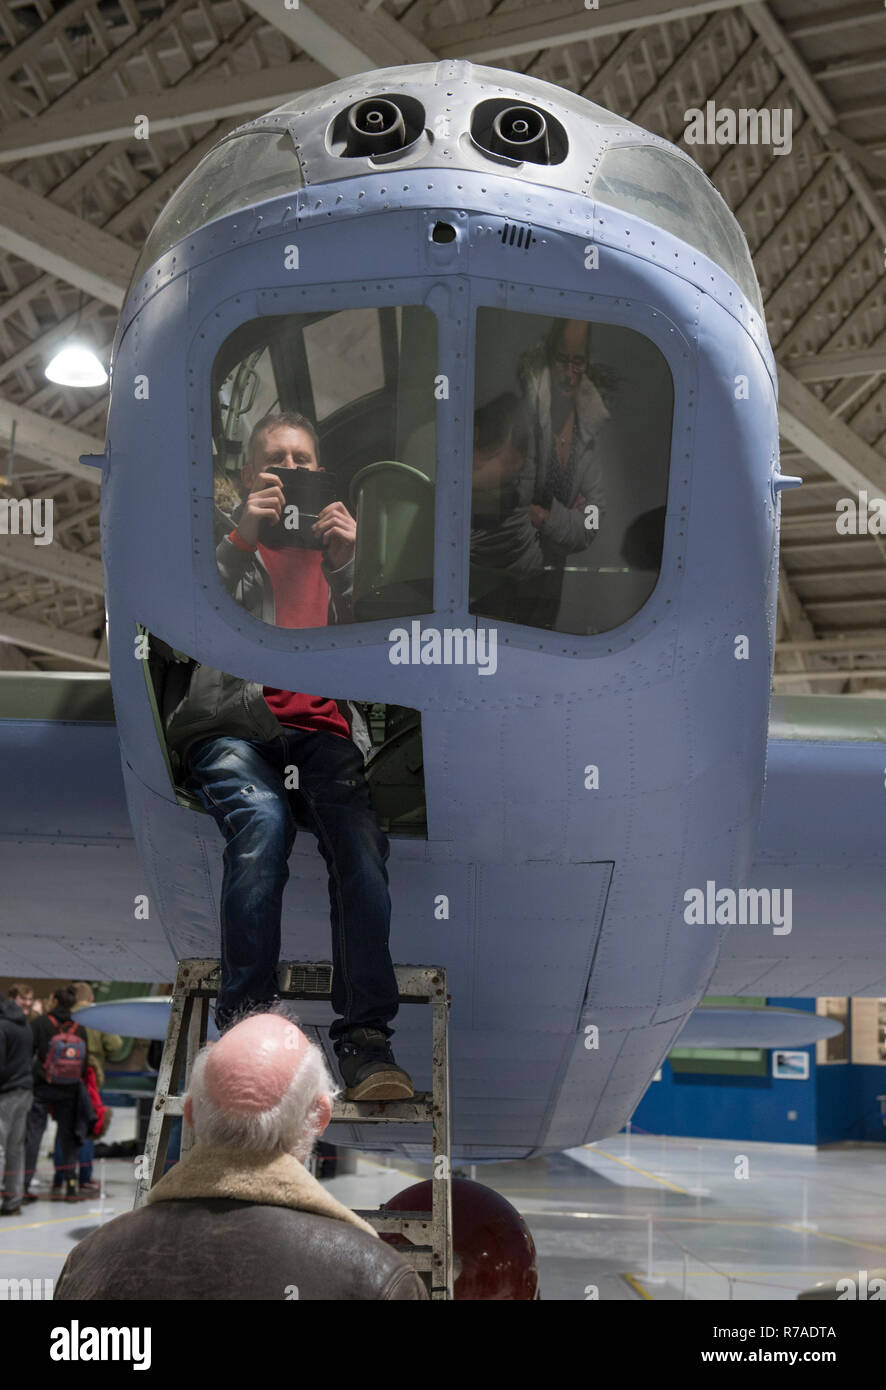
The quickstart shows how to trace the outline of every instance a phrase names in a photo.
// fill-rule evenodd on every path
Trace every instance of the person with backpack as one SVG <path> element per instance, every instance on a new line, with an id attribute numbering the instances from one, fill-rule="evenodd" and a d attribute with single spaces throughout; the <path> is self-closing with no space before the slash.
<path id="1" fill-rule="evenodd" d="M 122 1037 L 86 1026 L 88 1058 L 85 1082 L 89 1104 L 81 1094 L 81 1124 L 86 1123 L 86 1137 L 79 1150 L 79 1191 L 82 1197 L 100 1193 L 100 1184 L 93 1181 L 94 1140 L 106 1132 L 111 1122 L 112 1113 L 101 1100 L 100 1091 L 105 1082 L 104 1062 L 113 1058 L 125 1045 Z M 66 1172 L 63 1163 L 61 1138 L 57 1137 L 53 1156 L 55 1168 L 51 1196 L 56 1199 L 63 1194 Z M 73 984 L 77 1000 L 72 1012 L 95 1003 L 93 989 L 86 981 Z M 90 1104 L 94 1114 L 94 1121 L 87 1116 Z"/>
<path id="2" fill-rule="evenodd" d="M 34 1042 L 34 1097 L 27 1124 L 25 1167 L 26 1184 L 30 1183 L 35 1173 L 39 1150 L 50 1112 L 57 1123 L 65 1182 L 58 1196 L 72 1202 L 80 1200 L 77 1176 L 77 1166 L 81 1137 L 78 1132 L 78 1106 L 81 1084 L 85 1081 L 88 1058 L 88 1041 L 85 1027 L 73 1020 L 71 1011 L 78 998 L 73 985 L 65 985 L 54 991 L 51 1010 L 34 1020 L 31 1026 Z M 36 1196 L 26 1191 L 25 1202 L 37 1200 Z"/>
<path id="3" fill-rule="evenodd" d="M 25 1156 L 25 1127 L 32 1099 L 32 1038 L 25 1013 L 13 997 L 0 999 L 0 1172 L 2 1191 L 0 1199 L 0 1216 L 18 1215 L 22 1208 L 23 1179 Z"/>

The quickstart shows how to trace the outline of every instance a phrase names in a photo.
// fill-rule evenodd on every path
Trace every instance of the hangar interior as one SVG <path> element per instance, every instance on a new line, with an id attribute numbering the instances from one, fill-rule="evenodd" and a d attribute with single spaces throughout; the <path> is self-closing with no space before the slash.
<path id="1" fill-rule="evenodd" d="M 556 84 L 672 142 L 698 163 L 739 221 L 752 256 L 778 372 L 781 474 L 801 475 L 804 486 L 783 491 L 772 708 L 789 724 L 791 695 L 834 696 L 847 723 L 864 700 L 869 742 L 886 742 L 886 725 L 876 705 L 886 690 L 886 10 L 877 4 L 808 0 L 616 0 L 591 8 L 562 0 L 539 6 L 519 0 L 312 0 L 292 10 L 267 0 L 0 0 L 0 722 L 17 712 L 91 724 L 98 759 L 113 746 L 98 473 L 79 459 L 103 453 L 108 384 L 75 386 L 46 379 L 46 364 L 74 339 L 87 345 L 106 368 L 118 318 L 153 224 L 175 190 L 225 134 L 305 91 L 376 68 L 462 59 Z M 563 1153 L 459 1169 L 509 1198 L 533 1232 L 542 1298 L 778 1300 L 886 1260 L 886 965 L 873 948 L 856 995 L 832 994 L 824 961 L 801 999 L 779 992 L 777 962 L 735 995 L 708 995 L 708 1008 L 788 1008 L 839 1021 L 842 1033 L 809 1044 L 715 1046 L 676 1041 L 621 1134 Z M 3 900 L 3 990 L 22 980 L 47 1001 L 54 985 L 88 977 L 98 1000 L 160 994 L 169 956 L 138 943 L 146 979 L 109 953 L 101 976 L 94 951 L 53 950 L 52 930 L 27 903 L 26 879 L 39 877 L 40 854 L 16 848 L 38 796 L 27 775 L 33 744 L 15 762 L 16 785 L 3 787 L 0 845 L 18 896 Z M 42 1204 L 0 1227 L 0 1278 L 54 1278 L 75 1241 L 131 1204 L 139 1096 L 152 1089 L 157 1062 L 138 1041 L 107 1067 L 113 1118 L 88 1204 L 50 1220 Z M 297 359 L 320 421 L 333 409 L 337 343 L 325 341 L 322 314 L 264 317 L 262 338 L 240 329 L 219 356 L 214 391 L 217 472 L 235 468 L 249 427 L 271 408 L 291 408 L 274 370 L 287 353 Z M 433 346 L 416 307 L 351 310 L 350 363 L 369 391 L 385 391 L 393 353 L 415 367 Z M 346 1205 L 371 1208 L 430 1172 L 427 1165 L 388 1154 L 345 1155 L 327 1184 Z M 501 342 L 517 355 L 538 336 L 530 314 L 487 308 L 478 333 L 478 400 L 506 389 Z M 648 564 L 641 578 L 585 603 L 582 574 L 569 576 L 577 598 L 553 626 L 566 633 L 613 628 L 645 603 L 658 575 Z M 419 462 L 433 452 L 433 420 L 414 411 L 396 438 L 378 410 L 350 473 L 383 456 Z M 718 111 L 782 112 L 782 140 L 693 139 L 689 112 L 715 126 Z M 653 425 L 672 409 L 663 380 L 653 410 L 629 424 L 645 462 L 640 512 L 663 506 L 667 459 L 655 458 Z M 427 832 L 419 788 L 391 804 L 389 824 L 419 842 Z M 627 378 L 640 359 L 627 330 L 602 328 L 602 354 Z M 391 705 L 377 710 L 382 740 L 418 725 L 413 709 Z M 52 507 L 52 543 L 38 544 L 37 500 Z M 37 1189 L 47 1196 L 53 1174 L 44 1143 Z M 472 612 L 496 617 L 479 578 Z M 131 874 L 134 836 L 124 824 L 117 833 Z M 45 674 L 58 678 L 49 695 L 29 679 Z"/>

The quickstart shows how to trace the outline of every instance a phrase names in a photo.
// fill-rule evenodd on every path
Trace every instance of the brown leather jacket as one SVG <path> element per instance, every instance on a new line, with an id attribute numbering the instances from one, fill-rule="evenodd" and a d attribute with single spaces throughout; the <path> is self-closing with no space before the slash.
<path id="1" fill-rule="evenodd" d="M 284 1153 L 259 1154 L 198 1144 L 153 1187 L 144 1208 L 119 1216 L 85 1237 L 68 1256 L 53 1294 L 56 1300 L 108 1299 L 122 1301 L 153 1300 L 420 1300 L 428 1297 L 422 1280 L 393 1248 L 380 1240 L 372 1227 L 329 1194 L 294 1157 Z"/>

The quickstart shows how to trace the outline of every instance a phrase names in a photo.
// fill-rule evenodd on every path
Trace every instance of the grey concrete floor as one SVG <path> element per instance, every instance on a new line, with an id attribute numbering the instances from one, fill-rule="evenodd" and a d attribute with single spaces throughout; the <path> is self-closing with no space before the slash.
<path id="1" fill-rule="evenodd" d="M 527 1162 L 481 1165 L 463 1172 L 503 1193 L 526 1218 L 537 1248 L 542 1299 L 549 1300 L 786 1300 L 818 1281 L 886 1267 L 886 1147 L 859 1147 L 816 1151 L 806 1147 L 621 1135 L 596 1145 Z M 0 1279 L 54 1280 L 72 1246 L 95 1226 L 130 1208 L 134 1189 L 133 1163 L 108 1159 L 104 1164 L 105 1197 L 71 1206 L 42 1200 L 25 1209 L 21 1216 L 0 1220 Z M 370 1209 L 431 1172 L 428 1166 L 367 1154 L 359 1155 L 356 1172 L 333 1179 L 326 1185 L 343 1203 Z M 108 1139 L 125 1139 L 134 1135 L 135 1111 L 117 1109 Z M 47 1193 L 52 1172 L 48 1154 L 50 1129 L 37 1172 Z"/>

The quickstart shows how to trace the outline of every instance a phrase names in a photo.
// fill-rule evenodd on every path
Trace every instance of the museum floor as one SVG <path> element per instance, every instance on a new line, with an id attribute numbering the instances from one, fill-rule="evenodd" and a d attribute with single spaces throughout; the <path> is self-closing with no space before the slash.
<path id="1" fill-rule="evenodd" d="M 513 1203 L 527 1220 L 537 1248 L 542 1298 L 548 1300 L 675 1300 L 789 1300 L 815 1283 L 886 1266 L 886 1148 L 874 1146 L 821 1150 L 797 1146 L 675 1139 L 623 1133 L 597 1145 L 522 1163 L 481 1165 L 460 1171 L 492 1186 Z M 134 1185 L 132 1161 L 108 1160 L 96 1164 L 95 1178 L 103 1176 L 106 1197 L 70 1206 L 41 1199 L 18 1216 L 0 1221 L 0 1289 L 4 1279 L 56 1279 L 69 1249 L 98 1223 L 130 1209 Z M 430 1175 L 428 1168 L 398 1159 L 360 1154 L 355 1172 L 332 1179 L 327 1185 L 340 1200 L 355 1208 L 374 1208 L 414 1180 Z M 124 1139 L 133 1132 L 134 1111 L 119 1110 L 109 1138 Z M 44 1143 L 39 1170 L 41 1194 L 47 1193 L 51 1174 Z"/>

